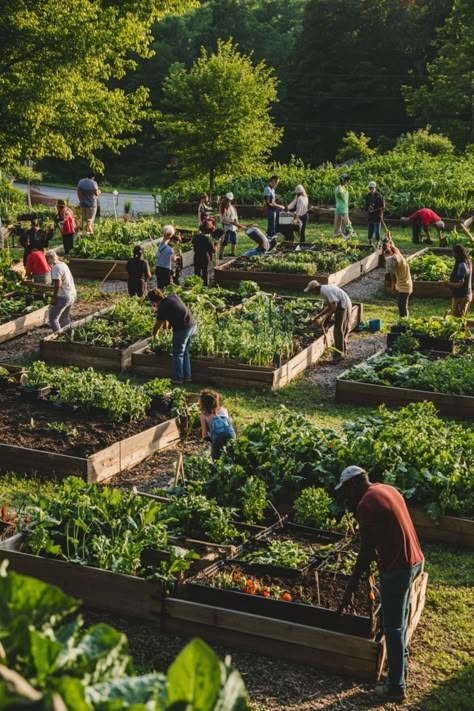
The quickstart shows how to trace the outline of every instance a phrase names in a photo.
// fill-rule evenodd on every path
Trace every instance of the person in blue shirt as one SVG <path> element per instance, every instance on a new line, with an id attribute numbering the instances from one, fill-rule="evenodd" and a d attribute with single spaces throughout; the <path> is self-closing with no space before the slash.
<path id="1" fill-rule="evenodd" d="M 200 417 L 202 434 L 202 439 L 211 441 L 211 456 L 213 460 L 219 459 L 222 450 L 229 440 L 235 438 L 235 431 L 229 419 L 229 415 L 227 409 L 220 404 L 220 397 L 217 392 L 209 389 L 206 389 L 200 392 L 200 407 L 201 413 Z"/>
<path id="2" fill-rule="evenodd" d="M 172 281 L 172 277 L 173 267 L 178 258 L 175 254 L 173 247 L 171 247 L 170 242 L 175 234 L 175 228 L 171 225 L 166 225 L 163 230 L 163 236 L 158 245 L 156 267 L 156 272 L 157 285 L 159 289 L 163 288 L 170 285 Z"/>

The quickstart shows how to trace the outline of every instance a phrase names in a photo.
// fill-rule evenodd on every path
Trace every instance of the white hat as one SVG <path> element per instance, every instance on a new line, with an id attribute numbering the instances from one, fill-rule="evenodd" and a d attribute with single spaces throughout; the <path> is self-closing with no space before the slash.
<path id="1" fill-rule="evenodd" d="M 233 192 L 229 192 L 227 193 L 226 193 L 225 197 L 230 200 L 234 200 L 234 196 Z"/>
<path id="2" fill-rule="evenodd" d="M 435 221 L 435 226 L 440 230 L 445 230 L 445 225 L 444 221 L 440 220 L 436 222 Z"/>
<path id="3" fill-rule="evenodd" d="M 339 483 L 336 485 L 335 490 L 340 489 L 346 482 L 355 477 L 361 474 L 365 474 L 365 470 L 360 467 L 356 465 L 350 465 L 343 470 L 340 477 Z"/>
<path id="4" fill-rule="evenodd" d="M 294 192 L 296 194 L 298 194 L 305 193 L 305 189 L 304 189 L 303 185 L 299 184 L 295 187 Z"/>
<path id="5" fill-rule="evenodd" d="M 372 180 L 370 182 L 369 180 L 368 187 L 371 188 L 376 188 L 376 182 Z"/>
<path id="6" fill-rule="evenodd" d="M 311 281 L 310 281 L 306 288 L 305 287 L 304 292 L 307 292 L 321 285 L 320 284 L 317 280 L 313 280 Z"/>

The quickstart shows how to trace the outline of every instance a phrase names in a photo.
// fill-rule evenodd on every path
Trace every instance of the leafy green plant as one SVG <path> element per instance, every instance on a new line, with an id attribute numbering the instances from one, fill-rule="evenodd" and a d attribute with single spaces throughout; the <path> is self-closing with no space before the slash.
<path id="1" fill-rule="evenodd" d="M 398 325 L 408 332 L 416 336 L 425 336 L 433 338 L 441 338 L 453 340 L 472 340 L 472 335 L 469 330 L 467 319 L 449 316 L 443 318 L 433 317 L 406 317 L 399 320 Z"/>
<path id="2" fill-rule="evenodd" d="M 230 661 L 220 662 L 210 648 L 200 640 L 195 639 L 186 646 L 170 666 L 167 674 L 150 674 L 136 676 L 132 661 L 127 652 L 127 640 L 125 635 L 107 624 L 99 623 L 85 629 L 82 617 L 78 616 L 68 619 L 78 608 L 80 602 L 68 596 L 58 588 L 30 577 L 7 572 L 7 560 L 0 565 L 0 596 L 2 600 L 2 614 L 0 620 L 0 637 L 2 641 L 2 663 L 0 677 L 0 694 L 2 708 L 32 708 L 43 709 L 66 708 L 70 711 L 124 711 L 128 709 L 146 709 L 150 711 L 163 711 L 180 708 L 219 708 L 223 711 L 244 711 L 249 708 L 244 684 L 238 672 L 230 666 Z"/>
<path id="3" fill-rule="evenodd" d="M 48 429 L 52 432 L 70 439 L 76 439 L 79 435 L 77 428 L 72 427 L 63 422 L 55 421 L 47 423 Z"/>
<path id="4" fill-rule="evenodd" d="M 308 487 L 302 491 L 300 495 L 294 502 L 294 521 L 299 524 L 305 526 L 309 526 L 320 529 L 333 529 L 336 525 L 336 520 L 332 514 L 333 503 L 333 499 L 322 487 Z"/>
<path id="5" fill-rule="evenodd" d="M 249 476 L 241 488 L 241 506 L 244 520 L 251 523 L 255 523 L 262 520 L 268 504 L 268 493 L 266 484 L 260 479 L 254 476 Z"/>
<path id="6" fill-rule="evenodd" d="M 0 301 L 0 324 L 7 323 L 20 317 L 33 312 L 45 306 L 45 303 L 42 296 L 20 293 L 20 294 L 6 298 L 2 298 Z"/>
<path id="7" fill-rule="evenodd" d="M 242 556 L 242 560 L 256 564 L 280 566 L 296 569 L 307 564 L 310 559 L 310 555 L 298 542 L 290 540 L 276 540 L 274 541 L 269 541 L 268 545 L 259 547 L 249 552 Z"/>
<path id="8" fill-rule="evenodd" d="M 415 281 L 444 281 L 449 279 L 453 266 L 453 258 L 446 256 L 439 256 L 429 253 L 413 258 L 410 262 L 410 269 L 412 276 Z"/>
<path id="9" fill-rule="evenodd" d="M 391 349 L 393 353 L 401 354 L 406 353 L 412 353 L 420 349 L 420 342 L 411 332 L 406 332 L 399 335 Z"/>

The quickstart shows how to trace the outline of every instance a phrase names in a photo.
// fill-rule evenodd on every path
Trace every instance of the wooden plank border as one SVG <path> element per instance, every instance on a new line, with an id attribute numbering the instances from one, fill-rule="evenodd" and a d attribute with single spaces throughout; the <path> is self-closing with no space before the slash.
<path id="1" fill-rule="evenodd" d="M 48 323 L 49 306 L 44 306 L 34 311 L 26 314 L 16 319 L 0 325 L 0 344 L 25 333 L 36 328 L 40 328 Z"/>
<path id="2" fill-rule="evenodd" d="M 173 418 L 117 442 L 93 454 L 86 458 L 70 456 L 58 453 L 0 443 L 0 469 L 6 471 L 13 470 L 28 473 L 39 473 L 64 477 L 75 474 L 84 478 L 90 483 L 103 481 L 122 471 L 130 469 L 154 453 L 163 449 L 178 441 L 180 437 L 179 422 L 177 418 Z"/>
<path id="3" fill-rule="evenodd" d="M 322 335 L 301 352 L 292 357 L 288 362 L 277 368 L 253 366 L 242 364 L 232 359 L 202 358 L 192 358 L 192 367 L 193 381 L 221 386 L 248 388 L 261 388 L 275 390 L 283 387 L 305 370 L 309 366 L 317 362 L 328 346 L 332 346 L 334 342 L 334 325 L 327 330 L 327 342 Z M 157 355 L 145 352 L 145 348 L 132 353 L 132 373 L 147 377 L 170 377 L 172 366 L 171 357 L 166 355 Z M 355 329 L 363 318 L 363 304 L 357 303 L 352 306 L 351 321 L 351 330 Z"/>
<path id="4" fill-rule="evenodd" d="M 235 260 L 231 260 L 220 266 L 216 266 L 214 270 L 215 284 L 223 287 L 234 286 L 245 280 L 252 280 L 263 288 L 293 290 L 302 291 L 312 279 L 316 279 L 322 284 L 333 284 L 342 286 L 351 282 L 378 267 L 379 263 L 379 251 L 373 251 L 368 256 L 332 274 L 318 272 L 312 275 L 274 272 L 249 272 L 241 270 L 233 270 L 232 265 Z"/>
<path id="5" fill-rule="evenodd" d="M 443 515 L 436 520 L 434 520 L 425 513 L 421 508 L 414 506 L 409 506 L 409 512 L 418 534 L 422 538 L 429 541 L 444 543 L 470 548 L 474 548 L 474 520 L 465 518 Z"/>

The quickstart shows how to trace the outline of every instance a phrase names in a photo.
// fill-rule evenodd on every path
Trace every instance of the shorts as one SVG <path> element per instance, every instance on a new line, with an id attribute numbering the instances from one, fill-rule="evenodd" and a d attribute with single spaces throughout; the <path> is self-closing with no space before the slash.
<path id="1" fill-rule="evenodd" d="M 232 230 L 227 230 L 224 234 L 221 241 L 224 246 L 225 246 L 230 242 L 231 245 L 236 245 L 237 243 L 237 232 L 236 232 Z"/>

